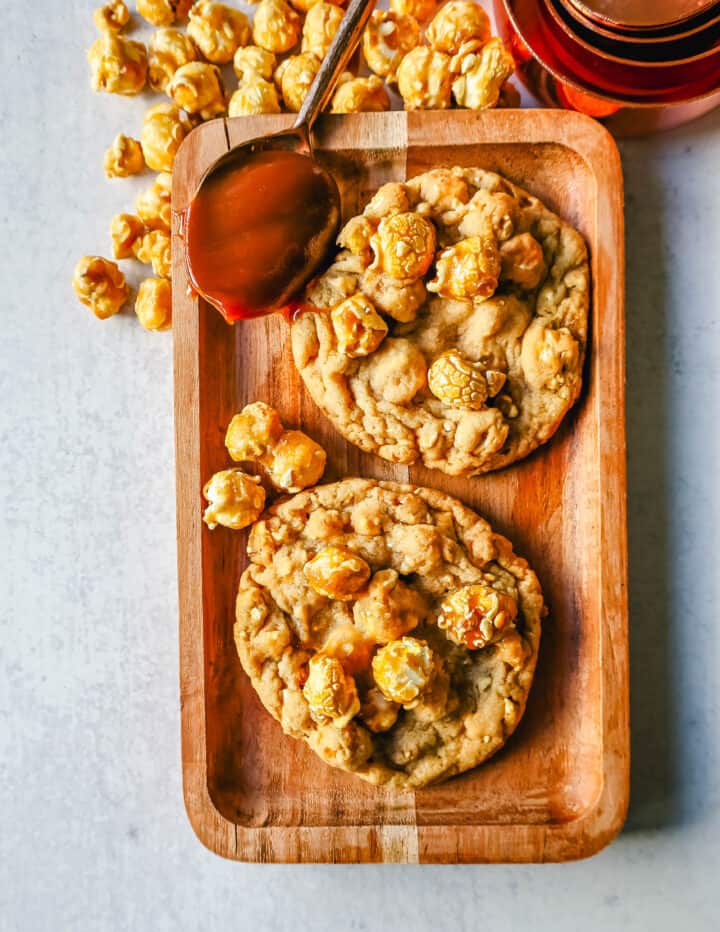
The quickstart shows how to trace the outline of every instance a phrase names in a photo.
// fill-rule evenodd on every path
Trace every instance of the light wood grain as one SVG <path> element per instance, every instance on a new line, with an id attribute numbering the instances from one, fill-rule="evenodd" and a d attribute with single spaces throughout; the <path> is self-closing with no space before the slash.
<path id="1" fill-rule="evenodd" d="M 254 861 L 433 862 L 554 861 L 588 856 L 611 840 L 622 825 L 627 804 L 629 756 L 626 560 L 622 181 L 617 150 L 603 127 L 584 116 L 554 110 L 404 114 L 399 112 L 321 118 L 316 128 L 317 153 L 338 178 L 346 217 L 358 211 L 378 185 L 442 165 L 473 165 L 496 170 L 533 192 L 582 231 L 591 247 L 593 277 L 591 343 L 582 398 L 551 442 L 526 461 L 498 474 L 471 480 L 453 479 L 419 467 L 397 467 L 349 446 L 314 406 L 292 364 L 286 321 L 277 316 L 228 327 L 216 311 L 187 294 L 179 217 L 208 164 L 232 144 L 289 126 L 291 116 L 261 117 L 209 123 L 190 134 L 174 168 L 174 295 L 179 593 L 183 769 L 186 806 L 195 831 L 209 848 L 224 856 Z M 231 415 L 255 398 L 272 402 L 289 425 L 301 426 L 329 450 L 328 479 L 354 474 L 387 477 L 443 488 L 486 515 L 538 571 L 550 608 L 536 677 L 525 718 L 505 750 L 485 766 L 439 787 L 402 795 L 371 787 L 322 763 L 305 745 L 287 737 L 261 706 L 239 664 L 232 639 L 235 591 L 244 562 L 245 535 L 220 528 L 210 533 L 201 523 L 201 487 L 213 471 L 230 465 L 222 440 Z"/>

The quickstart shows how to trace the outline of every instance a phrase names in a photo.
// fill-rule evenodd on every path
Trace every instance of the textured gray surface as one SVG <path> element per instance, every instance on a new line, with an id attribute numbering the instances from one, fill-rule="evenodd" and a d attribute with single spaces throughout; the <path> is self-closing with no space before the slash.
<path id="1" fill-rule="evenodd" d="M 103 182 L 102 151 L 120 127 L 137 132 L 142 106 L 137 100 L 90 96 L 83 50 L 92 38 L 87 3 L 2 3 L 2 56 L 0 208 L 3 301 L 0 388 L 2 638 L 0 688 L 0 930 L 175 930 L 239 928 L 276 930 L 517 929 L 529 921 L 536 930 L 712 930 L 720 923 L 717 865 L 720 854 L 718 689 L 720 678 L 718 592 L 720 361 L 720 112 L 662 138 L 622 144 L 627 186 L 628 264 L 628 349 L 633 751 L 633 796 L 627 829 L 611 847 L 589 862 L 545 867 L 252 867 L 223 861 L 205 851 L 193 836 L 182 807 L 179 763 L 170 334 L 145 334 L 129 314 L 101 323 L 73 301 L 71 269 L 82 251 L 107 251 L 106 226 L 110 214 L 132 203 L 133 182 Z"/>

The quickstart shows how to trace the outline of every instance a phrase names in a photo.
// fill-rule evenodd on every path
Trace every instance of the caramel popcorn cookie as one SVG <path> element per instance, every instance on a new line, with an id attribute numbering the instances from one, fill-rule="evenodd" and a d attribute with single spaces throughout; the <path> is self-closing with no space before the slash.
<path id="1" fill-rule="evenodd" d="M 510 543 L 462 503 L 437 490 L 368 479 L 349 479 L 300 493 L 271 507 L 251 529 L 248 546 L 249 563 L 239 585 L 234 636 L 241 663 L 263 703 L 287 734 L 304 740 L 324 761 L 373 783 L 410 790 L 439 782 L 479 765 L 502 747 L 522 717 L 535 668 L 545 607 L 538 579 L 525 561 L 514 554 Z"/>
<path id="2" fill-rule="evenodd" d="M 407 464 L 419 462 L 452 475 L 471 476 L 498 469 L 524 457 L 551 437 L 580 393 L 589 303 L 589 270 L 586 246 L 580 234 L 531 195 L 495 173 L 473 168 L 434 169 L 403 184 L 391 183 L 381 187 L 360 215 L 348 221 L 337 238 L 341 248 L 329 269 L 307 287 L 305 311 L 291 324 L 294 361 L 312 397 L 347 440 L 390 461 Z"/>

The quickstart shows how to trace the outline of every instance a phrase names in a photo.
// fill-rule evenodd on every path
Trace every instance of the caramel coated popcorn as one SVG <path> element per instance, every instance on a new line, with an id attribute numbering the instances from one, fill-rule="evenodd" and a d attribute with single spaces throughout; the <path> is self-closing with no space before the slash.
<path id="1" fill-rule="evenodd" d="M 226 109 L 225 92 L 221 73 L 217 65 L 200 62 L 192 62 L 180 67 L 173 76 L 168 85 L 167 92 L 177 106 L 192 114 L 198 114 L 204 121 L 224 113 Z"/>
<path id="2" fill-rule="evenodd" d="M 135 256 L 139 261 L 152 266 L 154 275 L 170 279 L 172 266 L 171 253 L 171 241 L 170 234 L 163 230 L 151 230 L 142 236 L 135 244 Z"/>
<path id="3" fill-rule="evenodd" d="M 360 294 L 355 294 L 336 306 L 331 313 L 332 324 L 338 343 L 338 351 L 352 358 L 366 356 L 375 351 L 387 334 L 388 326 L 378 313 L 369 299 Z"/>
<path id="4" fill-rule="evenodd" d="M 371 239 L 371 246 L 375 257 L 371 268 L 385 273 L 396 279 L 406 279 L 419 278 L 427 272 L 434 258 L 436 242 L 436 233 L 433 224 L 421 215 L 413 212 L 401 212 L 382 218 L 376 232 Z"/>
<path id="5" fill-rule="evenodd" d="M 112 218 L 110 226 L 110 232 L 113 256 L 116 259 L 125 259 L 134 257 L 136 244 L 145 233 L 146 227 L 141 218 L 131 214 L 121 213 Z"/>
<path id="6" fill-rule="evenodd" d="M 148 64 L 146 48 L 143 44 L 109 32 L 104 32 L 93 44 L 88 51 L 87 58 L 91 68 L 91 87 L 96 92 L 105 92 L 128 96 L 133 96 L 141 92 L 145 84 Z"/>
<path id="7" fill-rule="evenodd" d="M 148 228 L 170 231 L 171 217 L 171 192 L 172 176 L 168 173 L 160 173 L 150 188 L 140 194 L 136 201 L 136 208 L 138 214 Z"/>
<path id="8" fill-rule="evenodd" d="M 447 298 L 465 299 L 484 298 L 490 297 L 497 289 L 501 268 L 500 255 L 495 237 L 488 227 L 483 236 L 468 237 L 442 250 L 437 258 L 435 278 L 427 284 L 428 290 Z"/>
<path id="9" fill-rule="evenodd" d="M 289 51 L 298 43 L 300 36 L 301 20 L 297 13 L 283 0 L 261 0 L 256 10 L 252 25 L 253 40 L 255 44 L 273 53 L 281 53 Z"/>
<path id="10" fill-rule="evenodd" d="M 265 492 L 257 477 L 247 475 L 241 469 L 234 467 L 214 474 L 204 487 L 203 494 L 208 503 L 202 518 L 211 530 L 220 525 L 236 530 L 244 529 L 258 519 L 265 506 Z"/>
<path id="11" fill-rule="evenodd" d="M 251 74 L 246 77 L 231 97 L 228 106 L 228 117 L 236 117 L 246 115 L 252 115 L 280 113 L 281 109 L 276 88 L 274 84 L 266 80 L 258 74 Z"/>
<path id="12" fill-rule="evenodd" d="M 111 0 L 98 8 L 93 13 L 93 20 L 99 31 L 120 32 L 129 21 L 130 15 L 128 8 L 122 0 Z"/>
<path id="13" fill-rule="evenodd" d="M 359 591 L 364 588 L 371 574 L 370 568 L 364 559 L 347 547 L 330 546 L 320 551 L 309 561 L 305 564 L 303 571 L 306 580 L 314 591 L 332 600 L 349 601 L 353 600 Z"/>
<path id="14" fill-rule="evenodd" d="M 307 14 L 302 31 L 301 51 L 311 53 L 321 60 L 325 57 L 344 15 L 344 11 L 335 4 L 324 2 L 318 2 L 311 7 Z"/>
<path id="15" fill-rule="evenodd" d="M 426 34 L 427 40 L 435 50 L 451 55 L 457 54 L 463 44 L 471 40 L 487 41 L 490 36 L 490 23 L 487 15 L 481 6 L 471 0 L 449 0 L 438 11 L 428 26 Z"/>
<path id="16" fill-rule="evenodd" d="M 433 363 L 428 372 L 428 386 L 433 395 L 445 404 L 456 407 L 474 410 L 480 410 L 490 396 L 494 396 L 502 387 L 505 381 L 504 373 L 493 370 L 489 372 L 482 365 L 470 361 L 456 350 L 449 350 L 439 356 Z"/>
<path id="17" fill-rule="evenodd" d="M 104 171 L 107 178 L 127 177 L 142 172 L 145 166 L 143 151 L 140 142 L 123 134 L 118 134 L 110 147 L 106 151 L 104 158 Z"/>
<path id="18" fill-rule="evenodd" d="M 276 56 L 271 52 L 258 46 L 249 45 L 238 48 L 233 59 L 233 69 L 237 77 L 242 81 L 258 75 L 267 81 L 271 80 L 277 66 Z"/>
<path id="19" fill-rule="evenodd" d="M 256 402 L 247 406 L 232 419 L 226 434 L 225 443 L 231 458 L 237 462 L 245 461 L 259 463 L 274 486 L 285 491 L 295 492 L 314 484 L 320 479 L 325 468 L 326 454 L 322 447 L 302 432 L 295 430 L 285 430 L 276 411 L 264 402 Z"/>
<path id="20" fill-rule="evenodd" d="M 441 603 L 437 619 L 438 627 L 445 631 L 448 637 L 456 643 L 471 650 L 479 650 L 500 639 L 505 635 L 517 616 L 518 608 L 516 600 L 511 596 L 488 585 L 477 584 L 464 587 L 449 594 Z"/>
<path id="21" fill-rule="evenodd" d="M 450 57 L 439 51 L 423 46 L 418 46 L 405 55 L 399 65 L 397 73 L 398 90 L 403 99 L 405 110 L 428 109 L 447 109 L 451 102 L 451 86 Z"/>
<path id="22" fill-rule="evenodd" d="M 393 640 L 379 649 L 372 661 L 372 671 L 375 682 L 385 698 L 411 709 L 430 684 L 435 670 L 435 660 L 432 650 L 425 641 L 405 636 L 397 640 Z"/>
<path id="23" fill-rule="evenodd" d="M 142 150 L 148 167 L 158 172 L 171 172 L 176 154 L 180 146 L 193 127 L 191 120 L 186 113 L 170 102 L 152 106 L 145 114 L 141 136 Z"/>
<path id="24" fill-rule="evenodd" d="M 194 0 L 137 0 L 138 13 L 151 24 L 157 26 L 170 26 L 178 19 L 185 17 Z"/>
<path id="25" fill-rule="evenodd" d="M 270 448 L 274 447 L 279 440 L 284 430 L 279 414 L 275 409 L 263 402 L 255 402 L 245 406 L 242 411 L 233 417 L 227 429 L 225 440 L 226 447 L 232 459 L 237 462 L 258 460 L 267 454 Z"/>
<path id="26" fill-rule="evenodd" d="M 231 62 L 236 51 L 240 46 L 247 45 L 250 38 L 250 24 L 244 13 L 227 5 L 211 0 L 199 0 L 190 8 L 189 15 L 188 34 L 206 59 L 215 64 L 225 64 Z"/>
<path id="27" fill-rule="evenodd" d="M 293 112 L 299 112 L 310 88 L 319 70 L 321 62 L 315 55 L 308 53 L 301 53 L 300 55 L 292 56 L 285 60 L 279 70 L 279 78 L 282 96 L 287 109 Z"/>
<path id="28" fill-rule="evenodd" d="M 391 11 L 400 15 L 407 15 L 411 16 L 416 20 L 424 23 L 435 13 L 438 7 L 438 0 L 390 0 L 390 7 Z"/>
<path id="29" fill-rule="evenodd" d="M 186 64 L 199 60 L 199 53 L 192 39 L 177 29 L 169 28 L 163 28 L 157 30 L 151 37 L 148 44 L 148 84 L 152 89 L 161 93 L 166 93 L 170 81 L 178 69 Z"/>
<path id="30" fill-rule="evenodd" d="M 491 38 L 478 48 L 476 42 L 470 42 L 462 47 L 451 63 L 451 70 L 461 73 L 452 83 L 453 94 L 459 106 L 477 110 L 492 108 L 497 105 L 503 85 L 514 71 L 514 63 L 512 57 L 499 38 Z"/>
<path id="31" fill-rule="evenodd" d="M 164 331 L 170 329 L 172 322 L 172 299 L 171 284 L 167 278 L 150 278 L 143 281 L 139 287 L 135 307 L 135 312 L 139 322 L 147 331 Z"/>
<path id="32" fill-rule="evenodd" d="M 311 657 L 308 664 L 308 675 L 302 691 L 313 716 L 320 720 L 330 720 L 336 727 L 341 728 L 349 722 L 360 710 L 360 702 L 353 677 L 345 673 L 342 664 L 338 659 L 319 653 Z"/>
<path id="33" fill-rule="evenodd" d="M 392 83 L 396 80 L 399 63 L 406 54 L 422 42 L 420 27 L 417 21 L 413 16 L 396 12 L 375 10 L 372 14 L 363 35 L 363 53 L 369 68 L 377 75 Z"/>
<path id="34" fill-rule="evenodd" d="M 73 287 L 80 302 L 91 309 L 98 319 L 106 319 L 119 312 L 128 298 L 129 290 L 124 277 L 116 263 L 98 256 L 84 256 L 79 261 L 75 269 L 73 279 Z"/>
<path id="35" fill-rule="evenodd" d="M 381 112 L 390 110 L 390 99 L 381 78 L 375 75 L 367 77 L 352 78 L 340 84 L 333 95 L 331 106 L 331 113 Z"/>

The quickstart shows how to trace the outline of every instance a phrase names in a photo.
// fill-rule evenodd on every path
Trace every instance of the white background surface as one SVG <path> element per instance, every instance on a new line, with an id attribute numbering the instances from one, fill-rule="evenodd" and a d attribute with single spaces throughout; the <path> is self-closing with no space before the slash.
<path id="1" fill-rule="evenodd" d="M 138 134 L 145 101 L 90 95 L 84 51 L 94 36 L 86 2 L 1 2 L 0 195 L 2 291 L 0 397 L 0 442 L 2 623 L 0 677 L 0 930 L 288 930 L 507 930 L 712 930 L 720 924 L 719 700 L 718 606 L 720 290 L 720 112 L 661 138 L 622 144 L 627 190 L 628 266 L 628 400 L 632 658 L 633 792 L 628 828 L 610 848 L 590 861 L 570 865 L 506 867 L 256 866 L 221 861 L 196 841 L 183 810 L 180 775 L 170 334 L 146 334 L 129 313 L 101 323 L 73 300 L 70 283 L 74 262 L 83 252 L 108 252 L 106 225 L 112 213 L 131 205 L 138 182 L 103 181 L 102 152 L 120 128 Z"/>

